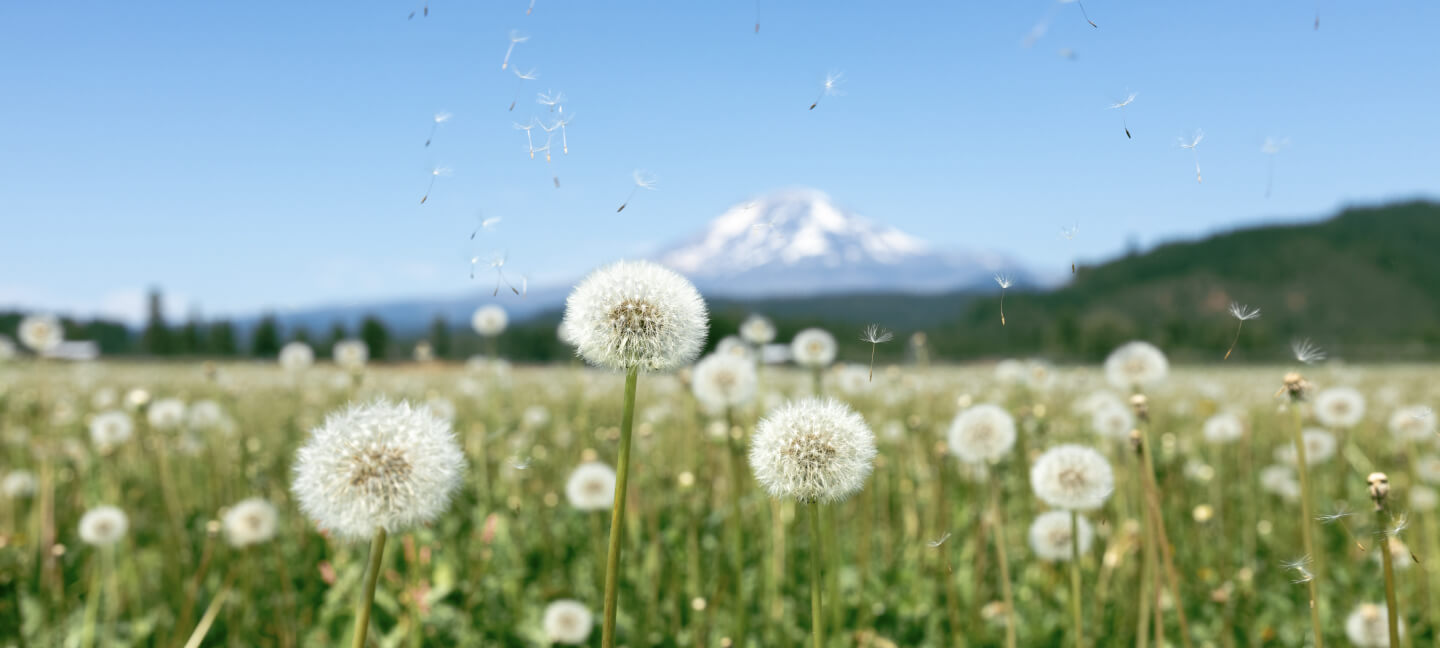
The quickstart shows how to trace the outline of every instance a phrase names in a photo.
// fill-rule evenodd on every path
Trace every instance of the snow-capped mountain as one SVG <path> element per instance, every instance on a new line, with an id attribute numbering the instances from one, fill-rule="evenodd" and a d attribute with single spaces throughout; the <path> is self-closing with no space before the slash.
<path id="1" fill-rule="evenodd" d="M 815 189 L 791 189 L 774 192 L 733 207 L 712 221 L 702 233 L 686 242 L 660 252 L 656 260 L 689 277 L 704 293 L 730 296 L 801 295 L 844 292 L 857 290 L 912 293 L 933 292 L 972 287 L 990 282 L 992 273 L 1003 269 L 1015 275 L 1017 270 L 1000 255 L 980 253 L 947 253 L 932 249 L 925 241 L 893 228 L 878 225 L 835 205 L 828 195 Z"/>

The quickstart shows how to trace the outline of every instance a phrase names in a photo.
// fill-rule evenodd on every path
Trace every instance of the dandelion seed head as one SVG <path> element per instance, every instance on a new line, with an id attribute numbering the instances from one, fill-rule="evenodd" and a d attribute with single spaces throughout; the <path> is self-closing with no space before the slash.
<path id="1" fill-rule="evenodd" d="M 1053 510 L 1038 515 L 1029 527 L 1028 536 L 1030 546 L 1037 557 L 1048 562 L 1069 562 L 1073 556 L 1071 518 L 1071 512 L 1064 510 Z M 1087 554 L 1093 544 L 1094 532 L 1091 523 L 1083 516 L 1077 516 L 1076 523 L 1078 530 L 1078 550 L 1081 555 Z"/>
<path id="2" fill-rule="evenodd" d="M 830 365 L 835 359 L 837 352 L 837 344 L 835 338 L 829 332 L 819 328 L 811 328 L 803 330 L 796 334 L 791 343 L 791 355 L 797 365 L 809 368 L 818 368 Z"/>
<path id="3" fill-rule="evenodd" d="M 614 502 L 614 493 L 617 476 L 611 467 L 603 463 L 592 461 L 581 464 L 572 471 L 565 484 L 565 495 L 571 506 L 581 511 L 591 511 L 610 510 Z"/>
<path id="4" fill-rule="evenodd" d="M 1112 351 L 1105 361 L 1105 373 L 1110 384 L 1118 389 L 1127 390 L 1149 387 L 1160 383 L 1167 377 L 1169 368 L 1168 360 L 1163 352 L 1153 345 L 1142 341 L 1133 341 L 1123 345 Z"/>
<path id="5" fill-rule="evenodd" d="M 515 76 L 523 81 L 524 80 L 536 80 L 538 76 L 536 69 L 532 67 L 529 71 L 521 72 L 519 67 L 511 68 L 511 69 Z"/>
<path id="6" fill-rule="evenodd" d="M 433 119 L 436 124 L 442 124 L 449 121 L 453 117 L 452 113 L 446 112 L 439 112 L 434 115 Z"/>
<path id="7" fill-rule="evenodd" d="M 231 506 L 222 518 L 222 526 L 229 542 L 233 547 L 240 548 L 268 542 L 275 536 L 278 526 L 278 513 L 275 507 L 263 498 L 255 497 L 243 500 Z"/>
<path id="8" fill-rule="evenodd" d="M 1078 236 L 1079 228 L 1078 223 L 1067 226 L 1061 228 L 1061 237 L 1067 240 L 1073 240 Z"/>
<path id="9" fill-rule="evenodd" d="M 638 368 L 645 371 L 663 371 L 673 369 L 693 361 L 700 351 L 708 331 L 708 313 L 703 299 L 690 281 L 671 270 L 648 261 L 620 261 L 597 269 L 578 284 L 567 300 L 564 318 L 575 338 L 578 354 L 592 364 L 613 369 Z"/>
<path id="10" fill-rule="evenodd" d="M 363 341 L 355 339 L 347 339 L 336 342 L 332 349 L 332 357 L 336 365 L 348 371 L 357 371 L 364 368 L 368 360 L 369 354 L 368 346 Z"/>
<path id="11" fill-rule="evenodd" d="M 464 475 L 465 461 L 449 424 L 426 408 L 414 408 L 407 402 L 391 402 L 384 399 L 348 407 L 329 415 L 321 426 L 313 430 L 305 444 L 297 451 L 292 488 L 301 510 L 322 528 L 345 540 L 367 540 L 380 527 L 393 534 L 434 520 L 446 510 Z"/>
<path id="12" fill-rule="evenodd" d="M 101 506 L 89 510 L 81 517 L 78 527 L 79 536 L 85 543 L 98 547 L 106 547 L 111 546 L 122 540 L 129 528 L 129 520 L 125 512 L 118 508 L 111 506 Z"/>
<path id="13" fill-rule="evenodd" d="M 655 175 L 647 171 L 641 169 L 637 169 L 632 172 L 632 178 L 636 187 L 649 190 L 656 190 L 658 179 Z"/>
<path id="14" fill-rule="evenodd" d="M 471 323 L 474 330 L 483 337 L 491 338 L 500 335 L 508 327 L 508 315 L 504 308 L 494 304 L 487 304 L 479 308 L 473 313 Z"/>
<path id="15" fill-rule="evenodd" d="M 1431 438 L 1436 433 L 1436 421 L 1429 408 L 1422 406 L 1402 407 L 1393 412 L 1388 422 L 1388 428 L 1395 440 L 1410 441 L 1424 441 Z"/>
<path id="16" fill-rule="evenodd" d="M 1003 289 L 1008 289 L 1013 283 L 1012 278 L 1004 273 L 995 273 L 993 276 L 994 281 Z"/>
<path id="17" fill-rule="evenodd" d="M 1351 428 L 1362 421 L 1366 410 L 1365 398 L 1358 390 L 1348 387 L 1334 387 L 1319 392 L 1314 399 L 1314 415 L 1321 424 L 1334 428 Z"/>
<path id="18" fill-rule="evenodd" d="M 314 364 L 314 351 L 308 344 L 298 341 L 292 341 L 283 346 L 277 359 L 281 367 L 288 371 L 300 371 L 308 368 Z"/>
<path id="19" fill-rule="evenodd" d="M 1114 490 L 1114 476 L 1111 466 L 1102 454 L 1092 448 L 1074 444 L 1063 444 L 1046 451 L 1033 464 L 1030 477 L 1032 489 L 1041 500 L 1052 506 L 1069 510 L 1092 510 L 1100 507 Z"/>
<path id="20" fill-rule="evenodd" d="M 6 497 L 12 499 L 28 498 L 36 492 L 36 480 L 34 474 L 26 470 L 13 470 L 6 473 L 3 480 L 0 480 L 0 493 Z"/>
<path id="21" fill-rule="evenodd" d="M 876 451 L 873 434 L 863 418 L 848 406 L 833 399 L 806 398 L 782 405 L 760 421 L 752 437 L 749 460 L 757 480 L 772 497 L 791 498 L 801 502 L 829 503 L 844 500 L 861 489 L 871 470 Z"/>
<path id="22" fill-rule="evenodd" d="M 1288 501 L 1297 500 L 1300 494 L 1300 486 L 1293 468 L 1286 465 L 1271 465 L 1261 469 L 1258 474 L 1258 482 L 1263 490 L 1281 497 Z"/>
<path id="23" fill-rule="evenodd" d="M 1135 416 L 1132 408 L 1117 401 L 1106 401 L 1093 409 L 1091 416 L 1091 422 L 1093 430 L 1102 437 L 1116 441 L 1125 441 L 1129 439 L 1130 431 L 1134 429 L 1135 423 Z"/>
<path id="24" fill-rule="evenodd" d="M 752 314 L 743 321 L 739 329 L 739 333 L 744 340 L 754 345 L 763 345 L 771 343 L 776 338 L 776 328 L 770 320 L 762 315 Z"/>
<path id="25" fill-rule="evenodd" d="M 34 314 L 23 317 L 18 326 L 17 334 L 21 343 L 35 352 L 42 355 L 57 348 L 64 340 L 63 328 L 59 319 L 53 315 L 45 314 Z"/>
<path id="26" fill-rule="evenodd" d="M 926 544 L 932 548 L 937 548 L 941 546 L 953 535 L 949 532 L 945 532 L 940 538 L 930 541 Z"/>
<path id="27" fill-rule="evenodd" d="M 1228 308 L 1229 313 L 1238 320 L 1242 321 L 1247 321 L 1260 318 L 1262 311 L 1258 308 L 1254 308 L 1235 302 L 1231 302 Z"/>
<path id="28" fill-rule="evenodd" d="M 1390 646 L 1387 605 L 1383 603 L 1364 603 L 1355 607 L 1347 617 L 1345 623 L 1345 632 L 1351 643 L 1358 648 L 1385 648 Z M 1403 619 L 1399 619 L 1399 628 L 1402 638 L 1404 634 Z"/>
<path id="29" fill-rule="evenodd" d="M 963 461 L 973 463 L 997 461 L 1013 449 L 1016 438 L 1016 429 L 1013 417 L 1003 408 L 993 404 L 980 404 L 965 409 L 954 418 L 948 430 L 947 438 L 949 450 Z"/>
<path id="30" fill-rule="evenodd" d="M 1187 149 L 1193 150 L 1197 148 L 1199 143 L 1204 139 L 1204 132 L 1197 130 L 1187 141 L 1184 137 L 1180 139 L 1180 148 Z"/>
<path id="31" fill-rule="evenodd" d="M 837 71 L 830 71 L 825 77 L 823 82 L 824 94 L 833 96 L 840 93 L 839 86 L 843 81 L 844 73 Z"/>
<path id="32" fill-rule="evenodd" d="M 1115 103 L 1110 106 L 1111 109 L 1120 109 L 1132 103 L 1138 95 L 1139 93 L 1129 92 L 1126 97 Z"/>
<path id="33" fill-rule="evenodd" d="M 1311 466 L 1323 464 L 1333 458 L 1336 453 L 1338 443 L 1335 436 L 1326 430 L 1315 428 L 1309 428 L 1302 431 L 1302 438 L 1305 445 L 1306 465 Z M 1298 465 L 1298 458 L 1295 446 L 1291 443 L 1276 448 L 1274 453 L 1276 460 L 1289 465 Z"/>
<path id="34" fill-rule="evenodd" d="M 591 634 L 593 626 L 593 613 L 577 600 L 555 600 L 548 605 L 543 613 L 542 626 L 547 640 L 552 643 L 570 645 L 580 645 L 585 643 Z"/>
<path id="35" fill-rule="evenodd" d="M 1216 444 L 1224 444 L 1236 441 L 1243 437 L 1245 430 L 1244 424 L 1240 417 L 1230 413 L 1221 413 L 1210 417 L 1203 425 L 1202 434 L 1208 442 Z"/>
<path id="36" fill-rule="evenodd" d="M 178 398 L 162 398 L 151 402 L 147 408 L 146 413 L 147 421 L 151 427 L 157 430 L 170 430 L 178 428 L 184 423 L 186 416 L 186 403 Z"/>
<path id="37" fill-rule="evenodd" d="M 698 361 L 692 372 L 691 385 L 695 397 L 708 411 L 719 412 L 744 405 L 753 400 L 756 394 L 758 379 L 754 363 L 749 357 L 718 351 Z"/>
<path id="38" fill-rule="evenodd" d="M 112 410 L 98 414 L 91 419 L 89 426 L 89 431 L 93 445 L 103 449 L 109 449 L 122 445 L 130 440 L 133 435 L 134 423 L 129 413 L 122 410 Z"/>

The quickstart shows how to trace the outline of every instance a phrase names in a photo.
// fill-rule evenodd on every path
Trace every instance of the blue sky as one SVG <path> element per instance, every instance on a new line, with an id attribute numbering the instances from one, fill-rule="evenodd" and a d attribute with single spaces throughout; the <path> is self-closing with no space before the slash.
<path id="1" fill-rule="evenodd" d="M 0 303 L 78 312 L 135 313 L 146 286 L 161 285 L 180 308 L 200 308 L 207 315 L 488 289 L 491 283 L 469 279 L 468 257 L 505 249 L 510 267 L 541 284 L 568 280 L 603 261 L 644 253 L 693 233 L 726 207 L 771 189 L 813 185 L 850 209 L 946 248 L 997 250 L 1034 269 L 1114 255 L 1132 239 L 1143 245 L 1261 221 L 1326 216 L 1342 205 L 1437 194 L 1435 107 L 1440 104 L 1432 31 L 1440 10 L 1433 2 L 1345 3 L 1321 0 L 1318 32 L 1313 2 L 1086 3 L 1094 30 L 1073 5 L 1035 0 L 991 3 L 760 1 L 760 34 L 751 2 L 586 2 L 554 0 L 487 2 L 433 1 L 429 17 L 405 18 L 420 2 L 218 3 L 8 2 L 0 11 Z M 531 161 L 512 122 L 550 116 L 533 98 L 546 89 L 564 92 L 570 154 Z M 517 78 L 500 66 L 512 28 L 530 35 L 512 54 L 512 65 L 539 70 L 509 113 Z M 654 171 L 660 184 L 616 215 L 636 167 Z M 1291 144 L 1276 157 L 1274 195 L 1265 199 L 1265 136 L 1288 137 Z M 1191 156 L 1176 141 L 1199 128 L 1206 134 L 1198 152 L 1206 181 L 1196 184 Z M 844 71 L 843 92 L 806 111 L 831 70 Z M 1125 139 L 1119 113 L 1106 107 L 1129 91 L 1139 96 L 1126 112 L 1134 140 Z M 430 166 L 453 168 L 421 206 Z M 432 115 L 440 110 L 455 115 L 424 148 Z M 1027 49 L 1023 38 L 1048 14 L 1047 33 Z M 469 241 L 481 214 L 504 221 Z M 1076 241 L 1060 240 L 1060 226 L 1079 223 Z"/>

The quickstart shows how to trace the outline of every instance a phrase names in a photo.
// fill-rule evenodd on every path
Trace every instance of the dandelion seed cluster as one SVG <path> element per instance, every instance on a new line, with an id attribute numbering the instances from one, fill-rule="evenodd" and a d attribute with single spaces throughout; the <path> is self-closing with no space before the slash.
<path id="1" fill-rule="evenodd" d="M 1053 510 L 1038 515 L 1032 523 L 1028 532 L 1029 544 L 1037 557 L 1050 562 L 1069 562 L 1073 557 L 1072 538 L 1071 512 L 1063 510 Z M 1092 524 L 1083 516 L 1079 516 L 1075 519 L 1078 530 L 1078 550 L 1081 555 L 1087 554 L 1093 543 L 1094 534 Z"/>
<path id="2" fill-rule="evenodd" d="M 542 624 L 546 639 L 555 644 L 580 645 L 587 641 L 593 629 L 593 614 L 585 605 L 577 601 L 568 599 L 555 601 L 547 605 L 543 615 Z"/>
<path id="3" fill-rule="evenodd" d="M 1358 648 L 1386 648 L 1390 646 L 1387 616 L 1387 606 L 1383 603 L 1362 603 L 1354 608 L 1345 620 L 1345 633 L 1351 643 Z M 1400 635 L 1404 637 L 1404 625 L 1401 619 L 1400 626 Z"/>
<path id="4" fill-rule="evenodd" d="M 38 354 L 43 355 L 56 349 L 63 341 L 63 329 L 59 319 L 52 315 L 44 314 L 34 314 L 22 318 L 18 327 L 18 337 L 21 343 Z"/>
<path id="5" fill-rule="evenodd" d="M 565 484 L 565 495 L 570 505 L 578 510 L 587 511 L 610 510 L 613 506 L 616 481 L 616 473 L 611 467 L 603 463 L 591 461 L 581 464 L 570 475 Z"/>
<path id="6" fill-rule="evenodd" d="M 1245 430 L 1244 425 L 1237 415 L 1226 413 L 1222 413 L 1213 416 L 1205 421 L 1202 432 L 1205 439 L 1209 442 L 1215 444 L 1225 444 L 1234 442 L 1242 438 Z"/>
<path id="7" fill-rule="evenodd" d="M 509 322 L 508 315 L 504 308 L 491 304 L 480 307 L 474 312 L 471 320 L 472 328 L 480 335 L 484 337 L 496 337 L 503 333 Z"/>
<path id="8" fill-rule="evenodd" d="M 1108 400 L 1095 407 L 1091 416 L 1091 426 L 1098 435 L 1104 438 L 1116 441 L 1127 441 L 1135 425 L 1135 419 L 1132 408 L 1120 402 L 1117 398 L 1112 401 Z"/>
<path id="9" fill-rule="evenodd" d="M 620 261 L 596 270 L 580 282 L 567 299 L 564 320 L 574 335 L 578 354 L 593 365 L 620 370 L 667 371 L 691 362 L 699 353 L 707 335 L 708 315 L 704 302 L 695 288 L 688 280 L 671 270 L 647 261 Z"/>
<path id="10" fill-rule="evenodd" d="M 1111 385 L 1118 389 L 1127 390 L 1143 389 L 1157 385 L 1167 377 L 1169 370 L 1168 360 L 1163 352 L 1152 344 L 1141 341 L 1133 341 L 1116 348 L 1106 359 L 1104 367 L 1106 376 Z"/>
<path id="11" fill-rule="evenodd" d="M 123 539 L 129 528 L 129 519 L 125 512 L 113 506 L 101 506 L 89 510 L 81 517 L 78 528 L 78 532 L 82 541 L 96 547 L 109 547 Z"/>
<path id="12" fill-rule="evenodd" d="M 1391 414 L 1387 427 L 1396 440 L 1419 442 L 1426 441 L 1433 438 L 1436 432 L 1436 418 L 1429 408 L 1422 406 L 1411 406 L 1398 409 Z"/>
<path id="13" fill-rule="evenodd" d="M 369 349 L 363 341 L 352 339 L 337 341 L 332 349 L 332 357 L 336 365 L 348 371 L 358 371 L 364 368 L 369 358 Z"/>
<path id="14" fill-rule="evenodd" d="M 305 342 L 294 341 L 288 343 L 282 347 L 278 357 L 279 364 L 287 371 L 300 371 L 308 368 L 314 364 L 314 350 Z"/>
<path id="15" fill-rule="evenodd" d="M 459 487 L 466 464 L 449 424 L 424 408 L 412 408 L 409 403 L 379 400 L 352 406 L 330 415 L 297 452 L 292 489 L 302 511 L 322 528 L 345 540 L 367 540 L 379 527 L 393 533 L 432 521 L 447 509 L 451 497 Z"/>
<path id="16" fill-rule="evenodd" d="M 813 368 L 822 368 L 831 364 L 835 359 L 838 350 L 837 343 L 833 335 L 822 329 L 816 328 L 804 329 L 795 335 L 791 343 L 791 356 L 798 366 Z"/>
<path id="17" fill-rule="evenodd" d="M 776 336 L 776 329 L 773 323 L 766 317 L 752 314 L 743 321 L 739 329 L 740 336 L 747 342 L 754 345 L 764 345 L 773 342 Z"/>
<path id="18" fill-rule="evenodd" d="M 971 463 L 996 462 L 1012 449 L 1016 439 L 1016 429 L 1013 417 L 1001 407 L 991 404 L 979 404 L 971 407 L 959 413 L 953 420 L 949 428 L 947 437 L 949 450 L 963 461 Z"/>
<path id="19" fill-rule="evenodd" d="M 1313 402 L 1315 419 L 1327 427 L 1342 428 L 1353 427 L 1363 420 L 1366 408 L 1365 400 L 1358 390 L 1350 387 L 1336 387 L 1323 390 L 1315 396 Z"/>
<path id="20" fill-rule="evenodd" d="M 1305 446 L 1306 464 L 1310 466 L 1322 464 L 1330 460 L 1336 453 L 1338 446 L 1338 442 L 1334 434 L 1322 429 L 1314 428 L 1309 428 L 1302 431 L 1302 438 Z M 1275 448 L 1275 460 L 1291 465 L 1298 465 L 1298 455 L 1295 447 L 1292 443 Z"/>
<path id="21" fill-rule="evenodd" d="M 222 525 L 229 543 L 234 547 L 240 548 L 268 542 L 275 536 L 278 525 L 278 512 L 274 506 L 262 498 L 255 497 L 243 500 L 231 506 L 222 518 Z"/>
<path id="22" fill-rule="evenodd" d="M 753 362 L 747 357 L 718 352 L 704 358 L 694 366 L 691 379 L 692 391 L 699 402 L 710 411 L 717 412 L 747 404 L 755 398 L 758 382 L 756 370 Z"/>
<path id="23" fill-rule="evenodd" d="M 151 402 L 146 411 L 146 417 L 150 427 L 159 430 L 171 430 L 179 428 L 185 421 L 187 409 L 185 402 L 177 398 L 163 398 Z"/>
<path id="24" fill-rule="evenodd" d="M 877 452 L 873 435 L 863 418 L 848 406 L 833 399 L 806 398 L 782 406 L 760 421 L 752 437 L 749 460 L 757 480 L 772 497 L 794 499 L 798 501 L 828 503 L 844 500 L 860 490 L 870 472 Z"/>
<path id="25" fill-rule="evenodd" d="M 90 421 L 89 430 L 92 442 L 99 448 L 109 449 L 126 443 L 133 436 L 134 422 L 128 413 L 120 410 L 112 410 L 97 415 Z"/>
<path id="26" fill-rule="evenodd" d="M 36 479 L 31 472 L 24 470 L 14 470 L 6 473 L 4 478 L 0 482 L 0 492 L 6 497 L 12 499 L 28 498 L 34 494 L 36 489 Z"/>
<path id="27" fill-rule="evenodd" d="M 1103 455 L 1091 448 L 1073 444 L 1063 444 L 1048 450 L 1035 460 L 1031 470 L 1031 488 L 1041 500 L 1054 507 L 1070 510 L 1092 510 L 1100 507 L 1114 490 L 1114 475 L 1110 465 Z"/>

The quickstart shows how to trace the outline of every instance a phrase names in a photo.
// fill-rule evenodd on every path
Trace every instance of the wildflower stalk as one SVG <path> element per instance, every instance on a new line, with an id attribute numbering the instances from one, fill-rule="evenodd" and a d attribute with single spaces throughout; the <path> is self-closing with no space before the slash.
<path id="1" fill-rule="evenodd" d="M 356 606 L 356 615 L 352 643 L 352 648 L 362 648 L 366 645 L 371 609 L 379 573 L 381 566 L 387 533 L 384 527 L 378 527 L 375 532 L 371 545 L 370 552 L 363 588 Z"/>
<path id="2" fill-rule="evenodd" d="M 992 522 L 994 528 L 996 552 L 1000 570 L 1002 599 L 1005 608 L 1006 648 L 1015 648 L 1017 644 L 1017 635 L 1015 610 L 1009 570 L 1003 519 L 999 503 L 1001 486 L 998 475 L 993 479 L 990 505 Z"/>
<path id="3" fill-rule="evenodd" d="M 1301 492 L 1301 525 L 1303 546 L 1306 554 L 1313 560 L 1318 560 L 1312 535 L 1311 522 L 1313 518 L 1311 510 L 1311 491 L 1303 432 L 1303 423 L 1298 398 L 1291 402 L 1293 438 L 1295 447 Z M 1319 568 L 1315 570 L 1308 582 L 1310 600 L 1309 605 L 1315 648 L 1323 648 L 1323 636 L 1319 608 L 1319 582 L 1321 575 Z"/>
<path id="4" fill-rule="evenodd" d="M 744 482 L 744 465 L 740 444 L 731 432 L 735 429 L 733 408 L 726 407 L 727 430 L 726 437 L 729 448 L 729 459 L 732 480 L 731 491 L 731 539 L 734 563 L 732 575 L 735 579 L 734 600 L 736 618 L 732 645 L 744 648 L 747 643 L 749 619 L 749 601 L 745 596 L 743 573 L 745 565 L 744 536 L 742 510 L 742 490 Z"/>
<path id="5" fill-rule="evenodd" d="M 1377 528 L 1377 539 L 1376 544 L 1380 551 L 1382 561 L 1386 598 L 1387 626 L 1389 638 L 1388 646 L 1399 646 L 1398 611 L 1392 553 L 1390 546 L 1391 534 L 1387 528 L 1386 504 L 1389 492 L 1389 480 L 1385 474 L 1376 472 L 1369 475 L 1370 493 L 1375 506 L 1374 510 Z"/>
<path id="6" fill-rule="evenodd" d="M 631 441 L 638 374 L 638 366 L 627 369 L 623 406 L 620 443 L 617 459 L 615 492 L 606 569 L 604 597 L 604 612 L 602 630 L 602 648 L 613 648 L 615 644 L 615 622 L 618 603 L 618 583 L 620 558 L 624 527 L 624 516 L 630 459 Z"/>
<path id="7" fill-rule="evenodd" d="M 225 585 L 221 588 L 203 614 L 199 622 L 185 644 L 183 648 L 199 648 L 213 623 L 232 590 L 230 586 L 230 581 L 228 577 Z"/>
<path id="8" fill-rule="evenodd" d="M 1175 605 L 1182 644 L 1186 648 L 1192 646 L 1188 622 L 1180 592 L 1171 548 L 1165 528 L 1161 506 L 1158 485 L 1155 475 L 1151 446 L 1148 437 L 1149 421 L 1144 406 L 1143 396 L 1137 395 L 1141 409 L 1137 413 L 1142 422 L 1137 427 L 1143 466 L 1142 483 L 1145 490 L 1145 508 L 1152 527 L 1150 537 L 1155 547 L 1159 563 L 1153 568 L 1160 570 L 1155 576 L 1157 584 L 1163 576 Z M 1155 610 L 1157 616 L 1161 613 L 1158 603 L 1160 587 L 1156 586 L 1157 604 Z M 1157 624 L 1157 633 L 1161 630 Z"/>
<path id="9" fill-rule="evenodd" d="M 101 593 L 102 573 L 103 569 L 101 556 L 96 556 L 92 561 L 92 572 L 90 586 L 87 594 L 80 643 L 81 648 L 90 648 L 94 643 L 99 604 Z"/>
<path id="10" fill-rule="evenodd" d="M 824 635 L 824 625 L 822 605 L 821 557 L 819 552 L 821 536 L 820 511 L 820 503 L 811 501 L 804 506 L 808 509 L 809 523 L 812 543 L 810 555 L 810 579 L 812 630 L 812 644 L 814 648 L 824 648 L 825 644 Z"/>
<path id="11" fill-rule="evenodd" d="M 1081 600 L 1081 583 L 1078 520 L 1078 513 L 1074 510 L 1070 511 L 1071 544 L 1072 554 L 1070 563 L 1071 597 L 1071 605 L 1073 617 L 1073 628 L 1076 648 L 1084 648 L 1083 619 Z M 1007 635 L 1008 645 L 1013 648 L 1013 631 Z M 1007 593 L 1009 588 L 1007 583 L 1006 587 Z"/>

